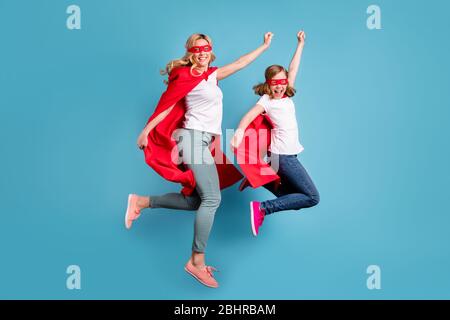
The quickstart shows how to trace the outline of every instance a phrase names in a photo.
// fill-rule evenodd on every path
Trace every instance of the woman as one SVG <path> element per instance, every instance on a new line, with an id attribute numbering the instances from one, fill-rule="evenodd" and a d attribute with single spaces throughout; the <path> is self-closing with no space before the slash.
<path id="1" fill-rule="evenodd" d="M 221 198 L 220 190 L 239 181 L 242 177 L 238 170 L 228 161 L 220 149 L 220 142 L 222 115 L 222 93 L 217 83 L 245 67 L 253 61 L 270 46 L 273 34 L 269 32 L 264 35 L 264 43 L 256 49 L 232 63 L 220 68 L 210 66 L 215 58 L 210 37 L 203 34 L 192 34 L 186 42 L 186 52 L 183 58 L 169 62 L 164 73 L 169 75 L 168 88 L 163 94 L 153 114 L 137 140 L 138 147 L 144 150 L 146 161 L 155 171 L 168 180 L 181 183 L 183 188 L 181 193 L 171 193 L 160 196 L 147 196 L 129 195 L 125 221 L 126 227 L 130 228 L 133 221 L 139 217 L 142 209 L 149 208 L 166 208 L 182 210 L 197 210 L 194 228 L 194 238 L 191 256 L 185 266 L 185 270 L 206 286 L 216 288 L 218 284 L 213 275 L 213 268 L 205 264 L 205 250 L 214 219 L 215 213 L 220 204 Z"/>

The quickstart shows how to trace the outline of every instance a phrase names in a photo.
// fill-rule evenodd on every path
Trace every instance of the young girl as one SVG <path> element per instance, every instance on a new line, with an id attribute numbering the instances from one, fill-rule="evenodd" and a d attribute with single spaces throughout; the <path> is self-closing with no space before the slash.
<path id="1" fill-rule="evenodd" d="M 219 286 L 213 275 L 214 268 L 205 264 L 205 250 L 216 212 L 221 202 L 220 190 L 233 184 L 241 179 L 242 175 L 225 157 L 220 149 L 220 141 L 222 117 L 222 92 L 218 85 L 218 81 L 224 79 L 245 67 L 270 47 L 272 33 L 265 33 L 263 44 L 248 54 L 244 55 L 234 62 L 219 68 L 209 65 L 215 60 L 211 38 L 203 34 L 192 34 L 185 44 L 186 52 L 183 58 L 168 62 L 165 74 L 169 74 L 168 88 L 162 95 L 154 113 L 137 139 L 137 146 L 144 151 L 146 163 L 165 179 L 183 184 L 182 193 L 170 193 L 162 195 L 141 196 L 133 194 L 129 195 L 127 209 L 125 215 L 125 226 L 129 229 L 145 208 L 163 208 L 196 211 L 192 249 L 191 255 L 185 266 L 185 270 L 204 285 L 215 288 Z M 173 159 L 174 154 L 179 155 L 181 159 Z"/>
<path id="2" fill-rule="evenodd" d="M 266 83 L 256 85 L 253 89 L 261 97 L 257 103 L 242 119 L 231 142 L 232 147 L 235 151 L 242 147 L 241 143 L 250 124 L 255 128 L 256 118 L 264 114 L 271 126 L 269 151 L 273 169 L 275 169 L 274 163 L 278 165 L 278 172 L 268 179 L 276 183 L 267 183 L 267 178 L 263 186 L 274 194 L 278 198 L 261 202 L 251 201 L 250 206 L 251 225 L 253 234 L 257 236 L 265 216 L 279 211 L 292 210 L 297 210 L 314 206 L 319 203 L 319 194 L 313 182 L 305 169 L 297 158 L 297 154 L 304 150 L 299 141 L 294 102 L 291 98 L 295 93 L 294 85 L 298 70 L 305 41 L 305 33 L 302 31 L 297 34 L 298 44 L 288 71 L 284 67 L 277 65 L 273 65 L 267 68 L 265 72 Z M 255 170 L 249 170 L 249 165 L 240 165 L 244 173 L 252 186 L 257 186 L 258 182 L 254 182 L 256 178 L 264 181 L 263 177 L 255 177 Z"/>

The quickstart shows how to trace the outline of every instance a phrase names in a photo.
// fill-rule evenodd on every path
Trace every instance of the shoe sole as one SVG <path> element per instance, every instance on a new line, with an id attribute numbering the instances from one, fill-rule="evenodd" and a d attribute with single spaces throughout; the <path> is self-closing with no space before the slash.
<path id="1" fill-rule="evenodd" d="M 127 208 L 125 216 L 125 225 L 126 229 L 130 229 L 131 227 L 132 226 L 128 227 L 127 228 L 127 223 L 129 215 L 130 208 L 131 202 L 132 194 L 129 194 L 128 199 Z"/>
<path id="2" fill-rule="evenodd" d="M 195 275 L 191 272 L 185 267 L 184 270 L 192 276 L 198 281 L 202 284 L 210 288 L 217 288 L 219 287 L 212 286 L 205 283 L 201 280 Z"/>
<path id="3" fill-rule="evenodd" d="M 255 237 L 257 236 L 256 230 L 255 227 L 254 217 L 253 206 L 253 202 L 250 202 L 250 214 L 251 222 L 252 232 Z"/>

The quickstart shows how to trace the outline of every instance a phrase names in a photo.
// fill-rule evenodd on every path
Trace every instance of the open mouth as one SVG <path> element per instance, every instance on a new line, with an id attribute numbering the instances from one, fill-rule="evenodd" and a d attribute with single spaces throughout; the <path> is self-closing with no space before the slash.
<path id="1" fill-rule="evenodd" d="M 277 88 L 279 89 L 275 89 L 273 90 L 275 95 L 282 95 L 284 93 L 284 89 L 282 88 Z"/>
<path id="2" fill-rule="evenodd" d="M 198 61 L 201 63 L 202 63 L 206 62 L 208 58 L 207 57 L 207 56 L 203 57 L 198 57 Z"/>

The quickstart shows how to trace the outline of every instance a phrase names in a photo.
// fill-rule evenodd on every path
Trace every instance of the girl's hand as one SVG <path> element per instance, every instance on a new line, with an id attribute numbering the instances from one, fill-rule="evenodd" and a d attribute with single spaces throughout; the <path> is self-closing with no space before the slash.
<path id="1" fill-rule="evenodd" d="M 304 31 L 299 31 L 297 34 L 297 36 L 299 44 L 304 45 L 306 39 L 306 35 Z"/>
<path id="2" fill-rule="evenodd" d="M 148 137 L 147 139 L 148 134 L 144 131 L 142 131 L 137 140 L 137 144 L 138 148 L 142 150 L 147 147 L 148 143 Z"/>
<path id="3" fill-rule="evenodd" d="M 244 135 L 244 132 L 242 130 L 238 129 L 234 135 L 231 141 L 231 148 L 233 149 L 237 149 L 241 143 Z"/>
<path id="4" fill-rule="evenodd" d="M 273 38 L 273 33 L 271 32 L 267 32 L 266 34 L 265 32 L 264 39 L 264 44 L 263 44 L 267 49 L 270 46 L 272 38 Z"/>

